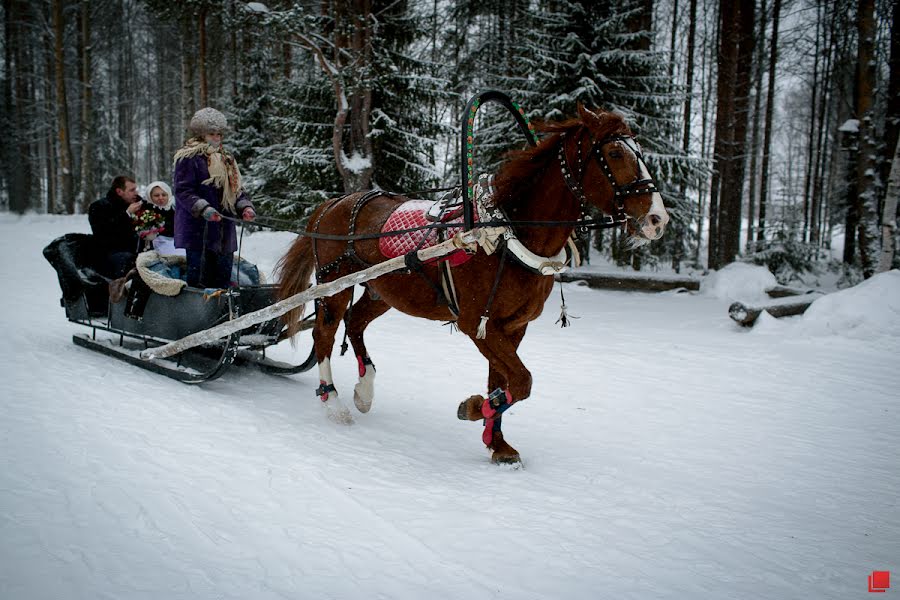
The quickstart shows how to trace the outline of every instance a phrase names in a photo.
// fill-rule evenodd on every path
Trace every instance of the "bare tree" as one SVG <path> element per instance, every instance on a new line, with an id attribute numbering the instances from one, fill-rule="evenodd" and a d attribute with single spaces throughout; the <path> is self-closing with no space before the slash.
<path id="1" fill-rule="evenodd" d="M 81 208 L 82 212 L 87 212 L 88 205 L 94 199 L 92 146 L 91 145 L 93 97 L 91 52 L 92 48 L 91 33 L 91 0 L 81 0 L 80 13 L 80 81 L 82 93 L 81 106 L 81 163 L 80 184 Z"/>
<path id="2" fill-rule="evenodd" d="M 683 119 L 682 150 L 685 155 L 689 155 L 690 147 L 692 106 L 694 77 L 694 58 L 696 42 L 696 26 L 697 0 L 689 0 L 689 14 L 687 50 L 687 63 L 685 87 L 687 91 L 685 97 Z M 681 263 L 684 247 L 684 242 L 679 231 L 679 237 L 673 255 L 673 262 L 676 272 L 680 272 Z M 683 181 L 680 187 L 680 195 L 685 198 L 687 191 L 687 184 Z M 673 24 L 673 40 L 677 33 Z M 702 224 L 702 213 L 697 217 Z M 675 3 L 675 11 L 677 17 L 677 2 Z M 672 51 L 674 55 L 674 41 Z"/>
<path id="3" fill-rule="evenodd" d="M 207 29 L 206 24 L 208 8 L 204 1 L 199 8 L 197 17 L 198 23 L 198 57 L 197 61 L 198 69 L 200 106 L 205 107 L 209 106 L 209 96 L 207 72 Z"/>
<path id="4" fill-rule="evenodd" d="M 75 202 L 73 165 L 68 114 L 68 105 L 65 81 L 66 73 L 63 47 L 65 31 L 62 14 L 63 10 L 62 4 L 63 0 L 52 0 L 51 5 L 54 40 L 54 67 L 58 135 L 62 201 L 66 212 L 70 214 L 74 213 Z"/>
<path id="5" fill-rule="evenodd" d="M 741 0 L 735 2 L 720 0 L 719 64 L 717 83 L 716 136 L 714 158 L 719 180 L 710 195 L 710 233 L 709 264 L 710 268 L 720 268 L 733 261 L 739 251 L 747 125 L 751 79 L 750 74 L 754 47 L 755 1 Z"/>
<path id="6" fill-rule="evenodd" d="M 754 238 L 754 220 L 756 216 L 756 202 L 758 191 L 758 168 L 760 121 L 762 117 L 761 101 L 763 89 L 763 69 L 765 50 L 765 38 L 767 14 L 766 5 L 766 0 L 761 0 L 757 44 L 754 63 L 754 103 L 751 128 L 751 139 L 749 147 L 750 156 L 748 202 L 748 224 L 746 246 L 748 251 L 752 251 Z"/>
<path id="7" fill-rule="evenodd" d="M 757 241 L 765 242 L 765 235 L 766 213 L 768 193 L 772 130 L 774 107 L 775 77 L 778 53 L 778 34 L 781 4 L 781 0 L 775 0 L 773 7 L 773 28 L 771 40 L 766 112 L 763 141 L 759 207 L 759 216 L 757 234 Z"/>

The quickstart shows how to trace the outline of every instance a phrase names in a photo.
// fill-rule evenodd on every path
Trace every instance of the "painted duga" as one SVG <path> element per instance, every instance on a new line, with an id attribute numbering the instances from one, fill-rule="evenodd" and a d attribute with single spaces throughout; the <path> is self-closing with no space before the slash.
<path id="1" fill-rule="evenodd" d="M 512 155 L 495 176 L 490 210 L 520 224 L 511 226 L 518 241 L 518 252 L 507 251 L 502 246 L 490 254 L 480 249 L 466 261 L 453 260 L 450 270 L 458 301 L 455 314 L 448 305 L 438 265 L 427 264 L 367 281 L 365 294 L 351 307 L 345 327 L 359 366 L 359 380 L 354 389 L 354 402 L 361 413 L 370 411 L 374 395 L 375 369 L 366 349 L 363 332 L 370 323 L 392 307 L 413 316 L 440 321 L 454 320 L 460 331 L 469 336 L 488 362 L 487 396 L 476 394 L 462 401 L 457 410 L 460 420 L 486 420 L 482 438 L 497 463 L 519 463 L 519 453 L 509 444 L 500 428 L 502 413 L 514 403 L 530 397 L 533 378 L 516 353 L 529 323 L 540 315 L 555 279 L 535 267 L 541 258 L 561 255 L 587 203 L 624 224 L 630 246 L 639 246 L 661 237 L 670 218 L 645 166 L 640 149 L 620 114 L 579 109 L 577 118 L 541 126 L 545 135 L 538 145 Z M 314 272 L 318 283 L 325 283 L 388 259 L 378 238 L 351 241 L 315 240 L 302 235 L 279 262 L 282 299 L 306 290 Z M 380 233 L 388 220 L 409 198 L 376 192 L 359 192 L 324 202 L 310 217 L 307 231 L 337 235 Z M 352 419 L 333 383 L 330 362 L 336 333 L 352 299 L 350 289 L 318 301 L 313 336 L 321 385 L 316 392 L 332 419 L 349 423 Z M 298 330 L 302 308 L 285 315 L 291 335 Z M 566 222 L 550 228 L 521 224 L 525 222 Z"/>

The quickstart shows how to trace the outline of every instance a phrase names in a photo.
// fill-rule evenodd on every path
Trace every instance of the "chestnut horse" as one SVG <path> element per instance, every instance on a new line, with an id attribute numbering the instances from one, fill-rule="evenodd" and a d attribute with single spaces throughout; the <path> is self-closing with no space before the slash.
<path id="1" fill-rule="evenodd" d="M 529 323 L 540 315 L 554 283 L 553 275 L 543 275 L 526 267 L 505 251 L 484 252 L 479 249 L 470 260 L 451 268 L 459 298 L 457 317 L 451 313 L 439 284 L 439 268 L 435 265 L 420 265 L 419 272 L 395 272 L 367 282 L 365 294 L 351 307 L 345 328 L 358 361 L 360 378 L 354 390 L 354 403 L 362 413 L 371 407 L 375 371 L 364 344 L 364 332 L 369 323 L 393 307 L 412 316 L 441 321 L 456 320 L 457 328 L 470 337 L 489 364 L 487 388 L 490 396 L 473 395 L 459 405 L 458 418 L 466 420 L 486 419 L 483 439 L 495 462 L 516 463 L 520 457 L 500 431 L 500 416 L 513 403 L 530 397 L 533 378 L 516 353 Z M 554 257 L 564 249 L 587 203 L 624 223 L 631 245 L 640 245 L 661 237 L 669 218 L 627 125 L 617 113 L 595 112 L 580 107 L 577 118 L 540 127 L 547 134 L 537 146 L 515 153 L 501 168 L 494 182 L 493 206 L 499 208 L 510 222 L 519 241 L 531 252 L 542 257 Z M 307 289 L 314 270 L 321 284 L 388 259 L 380 252 L 379 239 L 343 240 L 316 239 L 300 236 L 280 262 L 282 299 Z M 370 192 L 353 194 L 323 203 L 311 214 L 307 231 L 334 235 L 377 234 L 393 212 L 408 199 L 401 196 Z M 350 289 L 318 301 L 313 336 L 321 384 L 317 391 L 330 417 L 347 423 L 352 420 L 333 385 L 330 361 L 336 332 L 353 297 Z M 291 334 L 297 331 L 302 309 L 297 309 L 285 317 Z M 529 227 L 524 221 L 563 221 L 567 224 L 550 227 Z"/>

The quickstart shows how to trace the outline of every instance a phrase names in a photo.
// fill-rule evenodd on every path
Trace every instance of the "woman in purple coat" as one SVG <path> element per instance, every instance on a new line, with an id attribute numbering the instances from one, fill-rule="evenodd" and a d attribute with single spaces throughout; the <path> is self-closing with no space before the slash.
<path id="1" fill-rule="evenodd" d="M 240 171 L 233 156 L 222 147 L 222 136 L 227 127 L 225 116 L 216 109 L 204 108 L 195 113 L 190 122 L 190 130 L 194 134 L 175 155 L 174 185 L 176 201 L 175 224 L 175 247 L 186 249 L 187 265 L 187 282 L 189 286 L 225 288 L 230 285 L 234 251 L 236 247 L 236 227 L 234 221 L 223 219 L 223 215 L 252 222 L 256 215 L 252 204 L 242 188 Z"/>

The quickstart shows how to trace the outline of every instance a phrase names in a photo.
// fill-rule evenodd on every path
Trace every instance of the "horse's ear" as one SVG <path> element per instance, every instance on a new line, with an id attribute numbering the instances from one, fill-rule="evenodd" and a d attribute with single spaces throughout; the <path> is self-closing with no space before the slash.
<path id="1" fill-rule="evenodd" d="M 587 108 L 580 102 L 578 102 L 577 107 L 579 117 L 583 123 L 592 129 L 598 127 L 600 123 L 600 116 L 596 113 Z"/>

